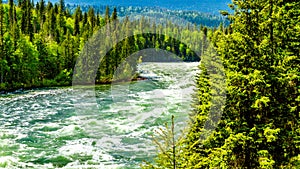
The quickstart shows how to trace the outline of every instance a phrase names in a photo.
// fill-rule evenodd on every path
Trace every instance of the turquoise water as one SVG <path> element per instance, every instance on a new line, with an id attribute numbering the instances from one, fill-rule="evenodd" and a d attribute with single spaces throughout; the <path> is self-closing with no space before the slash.
<path id="1" fill-rule="evenodd" d="M 71 87 L 29 90 L 0 96 L 0 168 L 98 168 L 138 168 L 143 160 L 151 161 L 156 154 L 157 150 L 151 139 L 155 130 L 164 125 L 165 121 L 170 123 L 171 115 L 175 115 L 177 135 L 186 125 L 191 99 L 194 87 L 194 76 L 198 71 L 197 67 L 198 63 L 147 63 L 139 66 L 139 70 L 145 70 L 157 76 L 156 80 L 149 80 L 109 85 L 101 85 L 75 88 Z"/>

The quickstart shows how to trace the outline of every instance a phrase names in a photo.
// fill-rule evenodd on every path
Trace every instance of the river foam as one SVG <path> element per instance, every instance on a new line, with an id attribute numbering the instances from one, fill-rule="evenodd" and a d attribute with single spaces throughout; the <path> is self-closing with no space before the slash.
<path id="1" fill-rule="evenodd" d="M 186 126 L 191 100 L 191 95 L 194 89 L 194 76 L 198 71 L 197 67 L 198 63 L 146 63 L 139 66 L 139 69 L 150 71 L 152 77 L 157 75 L 157 80 L 147 80 L 121 84 L 105 85 L 100 85 L 93 87 L 84 87 L 77 93 L 70 87 L 32 90 L 4 95 L 0 95 L 0 167 L 9 168 L 90 168 L 138 168 L 142 160 L 151 160 L 156 154 L 156 148 L 151 139 L 155 132 L 166 123 L 170 123 L 171 115 L 175 116 L 177 135 Z"/>

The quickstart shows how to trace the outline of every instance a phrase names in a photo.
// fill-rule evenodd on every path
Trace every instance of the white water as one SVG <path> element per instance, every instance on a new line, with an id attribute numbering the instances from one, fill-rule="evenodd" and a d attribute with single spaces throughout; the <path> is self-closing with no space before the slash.
<path id="1" fill-rule="evenodd" d="M 185 127 L 190 109 L 191 97 L 194 88 L 193 83 L 197 69 L 198 63 L 148 63 L 140 65 L 140 69 L 149 71 L 151 76 L 158 75 L 155 81 L 148 80 L 128 83 L 116 84 L 112 86 L 106 85 L 101 85 L 94 87 L 84 87 L 76 95 L 71 87 L 66 88 L 44 89 L 26 91 L 20 94 L 9 94 L 0 96 L 0 164 L 8 168 L 54 168 L 60 161 L 66 161 L 63 168 L 138 168 L 142 160 L 151 160 L 156 154 L 156 148 L 151 139 L 154 130 L 171 120 L 171 115 L 175 115 L 176 127 L 177 132 Z M 58 156 L 65 158 L 57 160 Z"/>

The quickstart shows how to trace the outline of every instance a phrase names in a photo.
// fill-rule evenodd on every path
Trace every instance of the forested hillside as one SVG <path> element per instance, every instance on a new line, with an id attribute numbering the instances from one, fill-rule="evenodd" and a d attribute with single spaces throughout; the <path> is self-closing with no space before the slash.
<path id="1" fill-rule="evenodd" d="M 166 8 L 172 10 L 179 10 L 192 11 L 190 10 L 214 14 L 218 14 L 219 10 L 225 10 L 229 8 L 225 5 L 231 2 L 229 1 L 231 0 L 200 0 L 202 1 L 196 0 L 171 0 L 173 1 L 167 0 L 133 0 L 129 1 L 121 0 L 108 0 L 110 1 L 104 0 L 66 0 L 66 3 L 72 4 L 89 5 L 95 5 L 100 6 L 98 5 L 118 6 L 145 7 L 155 7 Z M 52 0 L 52 2 L 56 2 L 59 0 Z"/>
<path id="2" fill-rule="evenodd" d="M 217 129 L 204 139 L 202 133 L 209 130 L 205 126 L 205 122 L 216 117 L 208 115 L 214 110 L 212 96 L 216 92 L 211 89 L 212 85 L 210 77 L 204 62 L 200 67 L 202 71 L 198 78 L 197 85 L 197 94 L 194 100 L 194 110 L 190 117 L 191 119 L 190 127 L 184 138 L 174 143 L 169 134 L 169 149 L 160 149 L 169 151 L 161 152 L 157 161 L 159 165 L 147 166 L 151 168 L 300 168 L 300 123 L 299 119 L 300 113 L 300 27 L 300 2 L 296 0 L 290 1 L 250 1 L 234 0 L 230 7 L 235 11 L 232 15 L 222 12 L 231 21 L 231 25 L 226 29 L 221 28 L 214 32 L 210 38 L 221 58 L 225 69 L 226 77 L 226 102 L 223 108 L 223 113 Z"/>
<path id="3" fill-rule="evenodd" d="M 225 25 L 229 25 L 229 21 L 225 19 L 226 18 L 221 15 L 217 14 L 206 13 L 202 11 L 190 11 L 182 9 L 174 10 L 166 9 L 168 8 L 145 6 L 118 6 L 114 7 L 116 8 L 118 12 L 118 16 L 122 18 L 127 16 L 134 15 L 139 16 L 137 15 L 147 16 L 151 15 L 153 16 L 157 16 L 162 15 L 166 17 L 170 16 L 170 15 L 179 17 L 188 21 L 193 24 L 200 25 L 208 27 L 217 27 L 221 24 L 219 23 L 224 23 Z M 101 14 L 105 14 L 106 10 L 106 6 L 104 5 L 93 5 L 92 7 L 98 12 Z M 66 7 L 72 11 L 76 10 L 78 4 L 66 4 Z M 91 6 L 92 5 L 86 4 L 88 5 L 80 5 L 82 11 L 88 11 Z M 113 12 L 113 8 L 111 8 L 109 12 Z"/>
<path id="4" fill-rule="evenodd" d="M 72 14 L 69 9 L 65 7 L 65 2 L 62 0 L 58 3 L 53 4 L 50 2 L 47 3 L 43 0 L 39 1 L 36 5 L 29 0 L 19 0 L 17 5 L 11 0 L 6 4 L 0 4 L 0 41 L 1 45 L 0 56 L 0 90 L 12 90 L 22 88 L 26 88 L 48 86 L 70 85 L 76 60 L 87 40 L 96 32 L 105 25 L 109 25 L 110 22 L 119 21 L 116 7 L 110 15 L 108 6 L 104 17 L 95 12 L 94 8 L 89 8 L 88 12 L 83 12 L 79 6 Z M 144 48 L 156 48 L 165 49 L 179 56 L 185 61 L 199 61 L 200 58 L 185 45 L 173 39 L 166 37 L 153 34 L 145 34 L 132 36 L 116 45 L 107 55 L 100 67 L 95 81 L 98 83 L 107 83 L 111 81 L 115 69 L 126 56 Z M 176 27 L 171 23 L 159 25 L 152 24 L 156 31 L 160 33 L 167 31 L 178 31 Z M 197 27 L 187 24 L 185 29 L 189 32 L 193 31 L 198 37 L 203 37 L 201 31 Z M 118 28 L 111 28 L 109 36 L 117 36 Z M 130 20 L 126 17 L 121 23 L 130 25 Z M 136 21 L 142 26 L 146 18 L 142 18 Z M 184 38 L 189 39 L 193 35 L 186 33 Z M 141 29 L 137 26 L 136 30 Z M 103 44 L 107 44 L 104 40 Z M 198 42 L 198 39 L 193 40 Z M 131 29 L 130 31 L 136 31 Z"/>
<path id="5" fill-rule="evenodd" d="M 201 73 L 197 76 L 195 96 L 188 129 L 183 133 L 183 137 L 176 140 L 174 132 L 176 124 L 172 124 L 170 129 L 161 132 L 164 141 L 155 140 L 161 150 L 155 163 L 142 166 L 146 168 L 266 168 L 300 168 L 300 83 L 300 2 L 296 0 L 285 1 L 263 0 L 252 1 L 234 0 L 229 6 L 235 13 L 222 11 L 221 14 L 227 17 L 230 25 L 221 25 L 217 28 L 210 29 L 190 24 L 180 27 L 171 22 L 159 23 L 152 22 L 146 18 L 142 18 L 132 21 L 127 17 L 123 20 L 119 20 L 117 8 L 111 13 L 108 7 L 103 17 L 94 8 L 90 8 L 86 11 L 78 7 L 73 11 L 65 7 L 65 1 L 61 0 L 55 4 L 41 0 L 36 5 L 30 0 L 18 0 L 17 5 L 11 0 L 6 5 L 0 0 L 0 92 L 22 88 L 27 88 L 49 86 L 64 86 L 71 85 L 75 64 L 86 43 L 96 33 L 104 27 L 109 41 L 104 38 L 99 40 L 103 48 L 113 46 L 99 64 L 96 74 L 96 79 L 91 78 L 83 83 L 112 83 L 114 72 L 126 57 L 140 50 L 150 48 L 162 49 L 174 53 L 184 61 L 198 61 L 204 58 L 199 66 Z M 198 55 L 187 45 L 175 38 L 179 38 L 197 47 L 202 55 Z M 126 38 L 114 45 L 110 45 L 117 39 L 121 28 Z M 84 68 L 94 58 L 87 58 L 88 62 L 78 61 L 79 68 Z M 144 27 L 152 28 L 152 33 L 141 33 Z M 226 81 L 225 86 L 219 86 L 213 82 Z M 214 50 L 218 53 L 220 60 L 214 55 L 210 55 Z M 207 39 L 211 42 L 212 47 L 204 43 Z M 131 66 L 137 64 L 137 58 Z M 218 107 L 222 107 L 222 111 L 218 111 Z M 174 37 L 166 36 L 171 33 Z"/>

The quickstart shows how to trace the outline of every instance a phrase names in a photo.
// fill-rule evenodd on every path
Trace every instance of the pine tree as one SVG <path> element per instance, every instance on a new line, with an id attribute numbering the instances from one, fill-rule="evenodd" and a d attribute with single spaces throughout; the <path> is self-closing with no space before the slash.
<path id="1" fill-rule="evenodd" d="M 3 30 L 4 32 L 3 26 L 4 26 L 3 22 L 4 18 L 4 14 L 2 0 L 0 0 L 0 83 L 3 83 L 4 81 L 4 68 L 3 70 L 4 64 L 4 59 L 5 61 L 3 50 L 3 37 L 4 33 Z"/>
<path id="2" fill-rule="evenodd" d="M 299 67 L 294 65 L 299 62 L 299 44 L 299 40 L 293 37 L 299 37 L 299 29 L 294 22 L 299 15 L 299 2 L 267 1 L 258 2 L 235 0 L 231 6 L 235 11 L 234 15 L 228 16 L 232 21 L 230 34 L 226 34 L 220 29 L 216 30 L 212 39 L 224 63 L 227 77 L 227 99 L 222 119 L 217 129 L 203 142 L 199 142 L 202 135 L 198 132 L 203 132 L 204 121 L 208 118 L 207 114 L 210 110 L 209 96 L 211 91 L 205 88 L 206 84 L 198 86 L 197 102 L 194 114 L 192 126 L 187 138 L 187 150 L 183 153 L 186 157 L 185 167 L 208 168 L 274 168 L 299 167 L 299 133 L 296 129 L 300 127 L 298 120 L 300 111 L 299 104 L 300 95 L 295 86 L 299 86 Z M 289 32 L 293 36 L 288 36 L 284 30 L 288 30 L 289 26 L 295 28 Z M 198 83 L 202 84 L 206 81 L 200 76 Z"/>
<path id="3" fill-rule="evenodd" d="M 19 38 L 20 32 L 19 25 L 18 27 L 17 20 L 16 8 L 14 5 L 13 12 L 13 22 L 14 24 L 12 26 L 11 33 L 13 41 L 13 46 L 14 50 L 16 50 L 17 42 Z"/>
<path id="4" fill-rule="evenodd" d="M 112 14 L 111 19 L 113 21 L 117 20 L 117 10 L 115 6 Z"/>
<path id="5" fill-rule="evenodd" d="M 3 42 L 4 28 L 3 29 L 4 23 L 3 24 L 4 20 L 4 13 L 2 0 L 0 0 L 0 43 L 2 47 L 3 43 L 2 45 Z"/>
<path id="6" fill-rule="evenodd" d="M 49 32 L 50 30 L 49 34 L 52 36 L 53 36 L 55 31 L 56 25 L 56 20 L 55 11 L 53 7 L 51 10 L 50 9 L 48 24 L 49 22 L 50 26 Z"/>
<path id="7" fill-rule="evenodd" d="M 115 30 L 116 28 L 116 26 L 118 22 L 117 10 L 115 6 L 110 20 L 114 23 L 112 24 L 114 24 L 112 29 Z"/>
<path id="8" fill-rule="evenodd" d="M 18 0 L 18 7 L 21 7 L 23 4 L 25 0 Z"/>
<path id="9" fill-rule="evenodd" d="M 59 3 L 59 9 L 61 14 L 63 14 L 65 11 L 65 1 L 64 0 L 60 0 Z"/>
<path id="10" fill-rule="evenodd" d="M 30 41 L 34 40 L 33 39 L 33 33 L 34 33 L 32 21 L 32 5 L 34 4 L 31 4 L 30 0 L 28 0 L 27 3 L 26 7 L 27 5 L 26 11 L 27 9 L 26 15 L 27 13 L 26 18 L 26 32 L 29 36 L 30 37 Z"/>
<path id="11" fill-rule="evenodd" d="M 39 15 L 40 19 L 41 27 L 43 27 L 43 24 L 46 18 L 45 17 L 45 4 L 44 0 L 40 0 L 39 7 L 40 5 L 39 10 Z"/>
<path id="12" fill-rule="evenodd" d="M 110 10 L 108 6 L 107 5 L 105 12 L 105 16 L 104 19 L 105 17 L 105 22 L 106 24 L 110 22 Z"/>
<path id="13" fill-rule="evenodd" d="M 94 8 L 89 8 L 88 13 L 88 17 L 89 23 L 91 27 L 90 26 L 91 30 L 92 32 L 95 26 L 96 20 L 95 15 Z"/>
<path id="14" fill-rule="evenodd" d="M 80 24 L 79 26 L 80 20 L 80 15 L 81 11 L 79 6 L 78 6 L 75 11 L 74 16 L 75 17 L 74 20 L 75 20 L 74 25 L 74 31 L 73 35 L 75 36 L 79 34 L 80 34 Z"/>
<path id="15" fill-rule="evenodd" d="M 10 28 L 14 27 L 13 26 L 13 16 L 14 2 L 13 0 L 9 0 L 9 15 L 8 13 L 9 17 L 9 20 Z"/>

